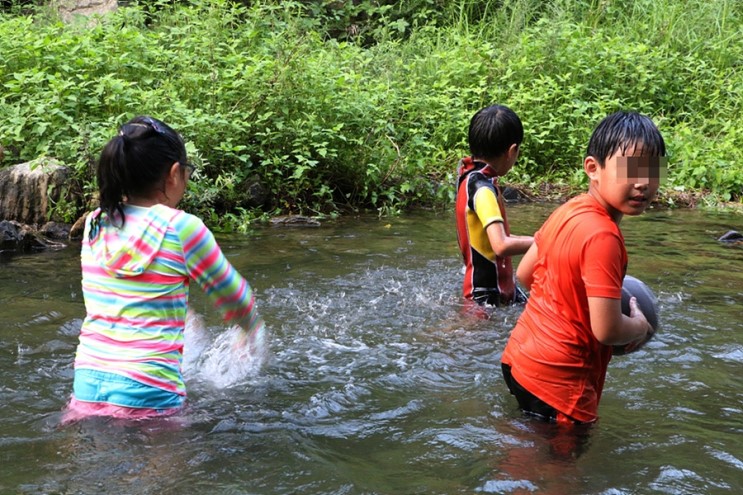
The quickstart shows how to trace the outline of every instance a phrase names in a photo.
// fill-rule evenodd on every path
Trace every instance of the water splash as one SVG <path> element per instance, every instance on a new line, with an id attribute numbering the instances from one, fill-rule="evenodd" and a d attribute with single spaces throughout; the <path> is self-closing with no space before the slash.
<path id="1" fill-rule="evenodd" d="M 202 316 L 189 310 L 185 327 L 184 375 L 188 378 L 194 378 L 206 382 L 219 389 L 227 388 L 243 382 L 257 375 L 268 359 L 269 351 L 267 333 L 263 325 L 246 337 L 243 330 L 236 325 L 222 331 L 213 338 L 210 330 L 206 327 Z"/>

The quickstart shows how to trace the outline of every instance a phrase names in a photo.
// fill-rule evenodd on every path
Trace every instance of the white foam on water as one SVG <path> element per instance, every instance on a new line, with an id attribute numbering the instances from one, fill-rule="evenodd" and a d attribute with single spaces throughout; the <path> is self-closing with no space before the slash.
<path id="1" fill-rule="evenodd" d="M 198 362 L 200 357 L 209 345 L 211 337 L 208 331 L 205 327 L 204 321 L 202 316 L 190 309 L 189 309 L 186 317 L 184 335 L 184 344 L 183 367 L 184 373 L 190 374 L 197 371 Z"/>
<path id="2" fill-rule="evenodd" d="M 256 376 L 268 358 L 268 342 L 265 327 L 261 326 L 246 338 L 243 330 L 236 325 L 225 330 L 221 329 L 215 336 L 205 327 L 203 317 L 189 310 L 186 322 L 184 358 L 183 364 L 184 372 L 188 377 L 205 381 L 217 388 L 227 388 Z"/>

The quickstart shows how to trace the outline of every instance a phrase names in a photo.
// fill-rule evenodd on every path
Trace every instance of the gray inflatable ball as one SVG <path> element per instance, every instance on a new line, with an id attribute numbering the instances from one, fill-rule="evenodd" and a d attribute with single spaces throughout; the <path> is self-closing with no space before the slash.
<path id="1" fill-rule="evenodd" d="M 640 309 L 654 330 L 658 330 L 658 315 L 657 298 L 650 288 L 642 281 L 630 275 L 626 275 L 623 281 L 621 305 L 622 314 L 629 316 L 630 312 L 629 300 L 634 296 L 637 300 Z M 622 355 L 626 353 L 625 346 L 621 346 L 613 346 L 613 355 Z M 650 340 L 651 335 L 638 349 Z"/>

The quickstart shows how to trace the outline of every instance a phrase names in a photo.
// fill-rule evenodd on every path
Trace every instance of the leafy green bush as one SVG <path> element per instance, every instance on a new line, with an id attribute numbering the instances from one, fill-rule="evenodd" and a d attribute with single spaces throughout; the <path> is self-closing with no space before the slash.
<path id="1" fill-rule="evenodd" d="M 184 206 L 219 228 L 244 227 L 267 212 L 331 213 L 347 209 L 374 208 L 385 214 L 413 206 L 451 203 L 456 161 L 467 152 L 466 131 L 472 113 L 496 101 L 510 106 L 523 118 L 526 134 L 520 161 L 508 180 L 535 185 L 547 182 L 583 183 L 579 168 L 590 131 L 603 116 L 619 108 L 633 108 L 653 116 L 664 134 L 670 151 L 669 187 L 708 191 L 721 199 L 741 201 L 741 88 L 740 13 L 729 0 L 683 2 L 670 0 L 619 2 L 508 0 L 494 2 L 417 0 L 409 2 L 254 2 L 238 4 L 222 0 L 196 0 L 180 3 L 159 2 L 122 8 L 95 25 L 62 23 L 49 14 L 36 16 L 0 14 L 0 143 L 5 149 L 5 164 L 51 155 L 71 165 L 90 200 L 94 190 L 93 165 L 101 148 L 123 121 L 143 112 L 166 120 L 186 137 L 193 160 L 201 167 Z M 267 204 L 255 205 L 246 192 L 248 182 L 258 176 L 270 195 Z M 343 23 L 364 19 L 364 37 L 338 36 Z"/>

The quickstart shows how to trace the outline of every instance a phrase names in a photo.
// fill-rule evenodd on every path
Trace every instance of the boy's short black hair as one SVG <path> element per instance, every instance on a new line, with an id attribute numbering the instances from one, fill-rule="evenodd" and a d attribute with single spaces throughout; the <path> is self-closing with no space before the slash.
<path id="1" fill-rule="evenodd" d="M 470 122 L 468 138 L 471 156 L 485 159 L 493 159 L 506 152 L 513 144 L 520 145 L 523 140 L 523 125 L 518 115 L 509 108 L 502 105 L 492 105 L 478 111 L 472 118 Z"/>
<path id="2" fill-rule="evenodd" d="M 642 156 L 665 156 L 666 152 L 664 140 L 658 129 L 650 118 L 633 111 L 618 111 L 604 118 L 593 132 L 588 144 L 587 155 L 595 158 L 602 168 L 605 164 L 605 160 L 620 149 L 623 155 L 628 149 L 638 144 L 642 144 Z"/>

